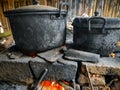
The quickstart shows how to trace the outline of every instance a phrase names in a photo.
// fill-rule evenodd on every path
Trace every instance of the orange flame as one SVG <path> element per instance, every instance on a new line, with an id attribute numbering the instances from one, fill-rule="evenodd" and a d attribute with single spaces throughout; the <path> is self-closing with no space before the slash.
<path id="1" fill-rule="evenodd" d="M 54 81 L 53 81 L 45 80 L 47 81 L 43 81 L 40 85 L 42 87 L 41 90 L 67 90 L 65 88 L 58 83 Z"/>

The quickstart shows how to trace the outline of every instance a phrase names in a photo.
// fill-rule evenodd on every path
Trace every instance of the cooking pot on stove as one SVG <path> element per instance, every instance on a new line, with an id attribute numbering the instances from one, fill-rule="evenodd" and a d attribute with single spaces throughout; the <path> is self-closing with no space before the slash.
<path id="1" fill-rule="evenodd" d="M 120 18 L 108 18 L 107 16 L 107 18 L 96 16 L 92 16 L 94 17 L 76 17 L 73 22 L 73 24 L 72 24 L 74 29 L 73 34 L 73 41 L 76 49 L 78 49 L 86 51 L 100 54 L 102 56 L 107 56 L 111 53 L 113 52 L 120 51 L 120 44 L 119 46 L 120 40 Z"/>
<path id="2" fill-rule="evenodd" d="M 8 16 L 9 22 L 10 20 L 10 25 L 12 30 L 13 36 L 15 40 L 16 47 L 22 50 L 30 52 L 39 52 L 43 51 L 57 47 L 64 45 L 65 41 L 66 33 L 66 19 L 68 10 L 68 6 L 69 6 L 67 2 L 63 2 L 62 4 L 61 2 L 59 9 L 53 7 L 41 5 L 33 5 L 25 6 L 18 8 L 14 10 L 7 11 L 4 13 L 7 18 Z M 66 10 L 62 10 L 63 6 L 65 6 L 67 7 Z"/>

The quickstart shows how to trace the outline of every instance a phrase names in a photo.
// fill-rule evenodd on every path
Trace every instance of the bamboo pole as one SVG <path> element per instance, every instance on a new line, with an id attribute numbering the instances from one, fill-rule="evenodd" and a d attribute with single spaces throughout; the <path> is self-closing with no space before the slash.
<path id="1" fill-rule="evenodd" d="M 4 31 L 6 31 L 10 30 L 9 27 L 10 29 L 7 18 L 4 16 L 3 11 L 6 10 L 4 11 L 8 10 L 8 9 L 7 5 L 8 7 L 7 3 L 8 4 L 7 0 L 5 1 L 0 3 L 0 10 L 1 16 L 0 23 L 1 21 L 4 29 Z M 5 4 L 4 5 L 4 3 L 5 3 Z"/>
<path id="2" fill-rule="evenodd" d="M 81 16 L 83 12 L 83 8 L 82 10 L 83 5 L 81 1 L 80 2 L 79 7 L 80 5 L 79 12 L 80 17 Z"/>
<path id="3" fill-rule="evenodd" d="M 89 0 L 86 0 L 85 5 L 85 12 L 88 16 L 88 14 L 89 10 L 88 12 L 89 8 Z"/>
<path id="4" fill-rule="evenodd" d="M 3 22 L 3 15 L 2 6 L 2 2 L 0 2 L 0 22 Z"/>
<path id="5" fill-rule="evenodd" d="M 47 5 L 47 0 L 44 0 L 44 5 Z"/>
<path id="6" fill-rule="evenodd" d="M 52 0 L 47 0 L 47 6 L 50 6 L 50 1 Z"/>
<path id="7" fill-rule="evenodd" d="M 94 16 L 94 11 L 95 13 L 96 9 L 97 0 L 94 0 L 93 5 L 93 9 L 92 16 Z"/>
<path id="8" fill-rule="evenodd" d="M 46 4 L 47 6 L 46 0 L 39 0 L 41 5 L 45 5 Z"/>
<path id="9" fill-rule="evenodd" d="M 105 3 L 104 16 L 107 16 L 108 14 L 108 13 L 109 9 L 108 11 L 109 5 L 109 1 L 111 0 L 105 0 L 106 2 Z"/>
<path id="10" fill-rule="evenodd" d="M 26 0 L 23 0 L 23 6 L 26 6 Z"/>
<path id="11" fill-rule="evenodd" d="M 90 14 L 89 16 L 92 16 L 93 8 L 92 10 L 93 6 L 93 0 L 91 0 L 91 3 Z"/>
<path id="12" fill-rule="evenodd" d="M 88 16 L 90 16 L 90 14 L 92 6 L 92 0 L 89 0 L 88 5 L 89 3 L 88 8 Z"/>
<path id="13" fill-rule="evenodd" d="M 8 4 L 9 10 L 13 10 L 14 8 L 14 0 L 8 0 Z"/>
<path id="14" fill-rule="evenodd" d="M 104 0 L 103 11 L 103 16 L 107 16 L 106 15 L 105 11 L 107 10 L 107 5 L 106 4 L 107 0 Z"/>
<path id="15" fill-rule="evenodd" d="M 114 17 L 117 17 L 117 9 L 119 5 L 118 0 L 116 0 L 116 6 L 115 10 L 114 14 L 115 12 Z M 118 12 L 119 12 L 119 11 L 118 10 Z"/>
<path id="16" fill-rule="evenodd" d="M 112 12 L 112 17 L 115 17 L 116 15 L 117 4 L 117 0 L 114 0 L 114 4 Z"/>

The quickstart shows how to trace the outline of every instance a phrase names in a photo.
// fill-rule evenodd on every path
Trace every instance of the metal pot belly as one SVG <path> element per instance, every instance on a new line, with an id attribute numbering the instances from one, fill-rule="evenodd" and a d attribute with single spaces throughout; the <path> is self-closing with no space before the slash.
<path id="1" fill-rule="evenodd" d="M 32 51 L 38 52 L 43 51 L 57 47 L 58 47 L 64 44 L 65 42 L 66 31 L 65 30 L 66 26 L 66 22 L 65 18 L 59 19 L 53 19 L 52 20 L 51 15 L 43 15 L 45 14 L 41 15 L 37 14 L 33 15 L 32 14 L 28 15 L 22 15 L 10 16 L 9 19 L 12 31 L 15 41 L 16 45 L 19 49 L 34 52 Z"/>
<path id="2" fill-rule="evenodd" d="M 74 33 L 73 38 L 74 44 L 76 47 L 78 49 L 87 51 L 100 54 L 102 56 L 110 56 L 108 55 L 112 52 L 120 51 L 120 46 L 117 45 L 117 44 L 120 40 L 120 19 L 118 18 L 105 18 L 106 22 L 104 27 L 104 31 L 100 29 L 100 26 L 102 22 L 100 20 L 96 21 L 93 22 L 91 27 L 91 31 L 89 33 L 89 26 L 88 24 L 89 18 L 80 18 L 78 19 L 77 17 L 76 21 L 73 22 L 74 29 Z M 79 25 L 77 24 L 78 23 L 79 23 Z M 97 26 L 96 24 L 97 22 Z M 77 23 L 76 22 L 77 21 Z"/>

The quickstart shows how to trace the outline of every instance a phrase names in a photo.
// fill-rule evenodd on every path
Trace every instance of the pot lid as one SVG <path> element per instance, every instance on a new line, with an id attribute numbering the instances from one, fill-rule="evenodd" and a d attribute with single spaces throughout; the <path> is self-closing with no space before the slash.
<path id="1" fill-rule="evenodd" d="M 30 5 L 28 6 L 23 6 L 19 8 L 16 8 L 15 11 L 58 11 L 59 9 L 54 7 L 42 5 Z"/>
<path id="2" fill-rule="evenodd" d="M 55 14 L 55 13 L 58 13 L 61 12 L 62 14 L 66 14 L 67 11 L 66 10 L 62 10 L 62 9 L 59 10 L 58 8 L 52 7 L 51 6 L 45 6 L 45 5 L 29 5 L 29 6 L 23 6 L 15 9 L 15 10 L 11 10 L 4 12 L 5 14 L 20 14 L 20 13 L 23 14 L 24 13 L 24 14 L 27 14 L 30 13 L 31 14 L 39 13 L 39 14 L 52 14 L 53 13 Z M 40 12 L 41 12 L 41 13 Z M 42 13 L 43 12 L 43 13 Z"/>
<path id="3" fill-rule="evenodd" d="M 35 5 L 23 6 L 19 8 L 17 8 L 14 10 L 12 10 L 4 12 L 5 16 L 8 17 L 12 15 L 12 16 L 17 15 L 27 15 L 30 14 L 28 15 L 32 14 L 30 15 L 37 14 L 48 14 L 46 15 L 51 14 L 59 14 L 59 16 L 63 15 L 63 13 L 66 17 L 67 16 L 69 5 L 69 3 L 65 2 L 64 2 L 60 4 L 59 9 L 54 7 L 42 5 Z M 64 10 L 62 9 L 64 5 L 65 7 L 66 5 L 66 10 Z"/>
<path id="4" fill-rule="evenodd" d="M 66 10 L 62 10 L 62 8 L 59 9 L 54 7 L 42 5 L 30 5 L 28 6 L 23 6 L 19 8 L 14 9 L 16 10 L 11 10 L 4 12 L 5 16 L 18 15 L 25 15 L 28 14 L 26 15 L 31 14 L 65 14 L 66 15 L 68 11 L 68 9 Z"/>

